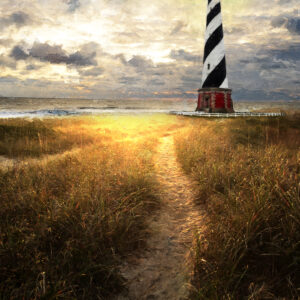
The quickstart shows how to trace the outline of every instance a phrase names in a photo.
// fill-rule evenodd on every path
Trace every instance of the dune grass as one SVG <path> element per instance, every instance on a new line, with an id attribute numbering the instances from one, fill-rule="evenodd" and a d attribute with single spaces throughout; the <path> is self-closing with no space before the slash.
<path id="1" fill-rule="evenodd" d="M 158 138 L 167 130 L 178 127 L 173 118 L 161 116 L 119 117 L 106 116 L 42 120 L 1 120 L 1 140 L 6 146 L 5 154 L 11 157 L 23 157 L 24 160 L 8 170 L 0 170 L 0 299 L 108 299 L 124 288 L 124 281 L 118 270 L 122 257 L 142 247 L 149 232 L 146 225 L 148 215 L 160 206 L 157 191 L 158 183 L 155 176 L 153 157 Z M 43 139 L 45 147 L 39 147 L 39 136 Z M 37 160 L 27 160 L 28 156 L 43 158 Z M 59 153 L 53 160 L 48 153 Z M 60 156 L 67 149 L 77 149 Z M 21 147 L 25 145 L 23 153 Z"/>
<path id="2" fill-rule="evenodd" d="M 40 120 L 36 119 L 31 120 L 27 119 L 2 119 L 0 122 L 0 155 L 4 155 L 11 158 L 16 157 L 38 157 L 44 154 L 54 154 L 93 142 L 94 138 L 82 130 L 81 126 L 82 120 L 73 121 L 73 127 L 70 126 L 70 122 L 67 118 L 60 121 L 53 119 Z M 67 132 L 60 129 L 62 128 L 68 128 Z"/>
<path id="3" fill-rule="evenodd" d="M 274 119 L 209 120 L 166 116 L 103 116 L 99 117 L 79 117 L 36 120 L 0 120 L 0 155 L 19 159 L 14 167 L 0 170 L 0 299 L 112 299 L 113 295 L 124 289 L 125 283 L 118 269 L 123 257 L 144 246 L 148 235 L 147 216 L 160 206 L 153 159 L 159 138 L 171 131 L 183 128 L 175 137 L 178 159 L 187 173 L 194 177 L 199 184 L 197 201 L 205 204 L 208 216 L 206 231 L 197 237 L 195 252 L 195 271 L 193 283 L 196 291 L 190 296 L 194 299 L 270 299 L 278 297 L 290 299 L 299 297 L 300 229 L 299 181 L 300 177 L 300 120 L 298 116 Z"/>
<path id="4" fill-rule="evenodd" d="M 195 271 L 193 283 L 195 290 L 191 295 L 191 299 L 272 299 L 276 298 L 295 299 L 300 295 L 300 203 L 299 199 L 300 165 L 300 117 L 296 115 L 291 117 L 272 119 L 203 120 L 193 119 L 188 128 L 176 136 L 175 142 L 178 158 L 184 169 L 188 173 L 199 183 L 197 201 L 206 206 L 208 222 L 204 231 L 197 238 L 195 253 Z"/>
<path id="5" fill-rule="evenodd" d="M 184 122 L 177 124 L 174 117 L 158 115 L 128 116 L 114 116 L 104 115 L 100 117 L 76 117 L 40 119 L 0 119 L 0 154 L 10 158 L 40 157 L 45 154 L 56 154 L 68 150 L 79 148 L 99 142 L 106 143 L 121 141 L 144 139 L 155 137 L 164 131 L 175 129 Z"/>

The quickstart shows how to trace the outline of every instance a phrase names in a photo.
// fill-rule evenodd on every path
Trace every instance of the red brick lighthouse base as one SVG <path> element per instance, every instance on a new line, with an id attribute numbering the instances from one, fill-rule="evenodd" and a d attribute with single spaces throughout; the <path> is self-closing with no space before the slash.
<path id="1" fill-rule="evenodd" d="M 231 95 L 232 90 L 227 88 L 219 88 L 212 87 L 208 88 L 202 88 L 198 90 L 198 102 L 197 106 L 196 111 L 200 111 L 216 113 L 229 113 L 234 112 L 233 107 L 233 105 Z"/>

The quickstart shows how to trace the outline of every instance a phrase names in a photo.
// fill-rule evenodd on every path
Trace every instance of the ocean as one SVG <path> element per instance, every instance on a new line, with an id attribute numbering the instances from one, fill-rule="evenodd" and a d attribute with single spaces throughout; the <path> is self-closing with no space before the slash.
<path id="1" fill-rule="evenodd" d="M 35 118 L 69 116 L 90 115 L 113 114 L 119 115 L 126 114 L 141 114 L 168 113 L 171 111 L 186 111 L 190 112 L 195 111 L 197 99 L 159 99 L 111 100 L 89 99 L 68 99 L 46 98 L 10 98 L 2 97 L 0 100 L 0 118 L 22 118 L 20 117 Z M 295 110 L 300 111 L 300 101 L 238 101 L 234 102 L 234 110 L 238 112 L 260 111 L 275 112 Z"/>

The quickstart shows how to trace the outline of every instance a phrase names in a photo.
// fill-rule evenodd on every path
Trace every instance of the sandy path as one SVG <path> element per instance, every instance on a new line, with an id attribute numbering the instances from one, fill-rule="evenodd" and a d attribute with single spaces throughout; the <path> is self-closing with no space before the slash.
<path id="1" fill-rule="evenodd" d="M 125 297 L 119 295 L 118 299 L 162 299 L 166 300 L 187 299 L 192 268 L 190 261 L 190 249 L 192 245 L 193 235 L 196 229 L 200 227 L 203 220 L 200 207 L 195 207 L 193 201 L 194 197 L 193 186 L 192 182 L 182 171 L 175 157 L 175 150 L 172 136 L 162 137 L 156 160 L 156 166 L 159 179 L 161 186 L 162 202 L 162 207 L 158 213 L 154 216 L 150 222 L 150 227 L 153 233 L 148 242 L 148 246 L 145 252 L 139 257 L 129 261 L 122 268 L 122 274 L 128 281 L 129 294 Z"/>

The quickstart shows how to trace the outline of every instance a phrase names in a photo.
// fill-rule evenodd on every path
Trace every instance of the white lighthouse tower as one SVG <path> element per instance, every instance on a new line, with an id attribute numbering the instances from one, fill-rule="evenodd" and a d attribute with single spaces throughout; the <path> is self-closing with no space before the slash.
<path id="1" fill-rule="evenodd" d="M 205 38 L 205 43 L 203 60 L 202 87 L 198 91 L 198 103 L 196 111 L 217 112 L 233 112 L 233 106 L 231 96 L 232 90 L 228 88 L 228 82 L 226 68 L 226 63 L 224 41 L 223 27 L 222 23 L 221 6 L 220 0 L 208 0 L 207 15 Z"/>

